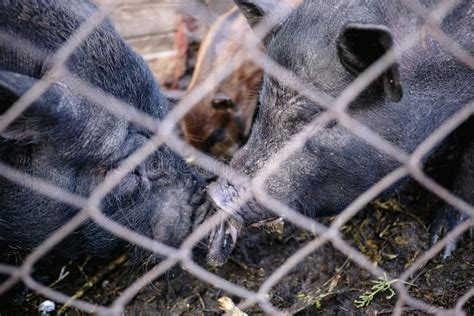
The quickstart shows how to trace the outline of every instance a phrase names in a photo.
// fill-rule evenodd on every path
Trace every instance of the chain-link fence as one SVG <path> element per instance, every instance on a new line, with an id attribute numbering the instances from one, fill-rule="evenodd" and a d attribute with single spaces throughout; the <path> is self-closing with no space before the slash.
<path id="1" fill-rule="evenodd" d="M 401 2 L 424 22 L 415 33 L 407 34 L 396 50 L 391 49 L 359 76 L 336 98 L 316 90 L 310 84 L 273 61 L 263 53 L 253 37 L 247 36 L 242 42 L 244 49 L 227 63 L 212 72 L 206 80 L 183 98 L 161 121 L 107 94 L 73 75 L 66 67 L 67 60 L 88 36 L 106 19 L 108 14 L 120 5 L 122 1 L 111 1 L 91 15 L 49 60 L 50 66 L 45 76 L 20 97 L 0 118 L 0 132 L 4 130 L 58 80 L 72 86 L 95 106 L 102 107 L 117 118 L 126 120 L 153 134 L 146 143 L 120 163 L 86 198 L 65 190 L 43 179 L 32 176 L 1 162 L 0 175 L 8 180 L 37 192 L 49 198 L 63 202 L 80 209 L 74 217 L 40 244 L 35 250 L 28 255 L 21 266 L 0 264 L 0 272 L 9 278 L 0 285 L 0 293 L 4 293 L 21 280 L 30 289 L 57 302 L 70 304 L 80 310 L 93 313 L 120 315 L 124 313 L 125 306 L 148 284 L 177 264 L 201 280 L 243 299 L 239 306 L 242 310 L 258 303 L 267 314 L 282 314 L 270 301 L 268 292 L 308 256 L 324 244 L 329 243 L 355 263 L 375 276 L 402 280 L 393 284 L 399 296 L 393 314 L 400 315 L 406 305 L 430 313 L 463 315 L 463 305 L 474 295 L 474 287 L 464 294 L 452 310 L 445 310 L 412 297 L 405 282 L 428 261 L 433 258 L 455 238 L 459 237 L 474 225 L 474 208 L 426 175 L 422 167 L 422 158 L 474 113 L 474 103 L 469 103 L 440 126 L 411 154 L 403 151 L 349 115 L 348 107 L 364 90 L 396 61 L 397 56 L 405 54 L 425 36 L 430 36 L 455 58 L 470 68 L 474 68 L 474 57 L 440 29 L 443 19 L 460 5 L 460 1 L 442 1 L 430 11 L 417 1 L 406 1 Z M 102 213 L 100 206 L 104 198 L 131 172 L 157 150 L 161 145 L 166 145 L 184 158 L 193 157 L 194 163 L 231 183 L 245 184 L 250 188 L 238 203 L 244 204 L 247 199 L 254 198 L 262 205 L 287 221 L 307 231 L 317 234 L 316 238 L 294 253 L 254 292 L 222 278 L 198 265 L 192 258 L 192 249 L 231 215 L 218 211 L 191 233 L 178 249 L 166 245 L 137 233 L 115 222 Z M 325 111 L 295 135 L 251 178 L 239 173 L 220 161 L 196 150 L 180 138 L 176 131 L 177 124 L 192 107 L 209 93 L 248 57 L 260 63 L 268 75 L 284 82 L 309 100 L 321 106 Z M 265 190 L 265 182 L 294 152 L 302 148 L 309 138 L 316 137 L 323 127 L 333 120 L 381 152 L 400 162 L 401 166 L 388 174 L 355 200 L 327 226 L 303 215 L 268 194 Z M 395 276 L 374 265 L 370 260 L 341 237 L 340 228 L 379 194 L 406 176 L 410 176 L 450 205 L 468 215 L 468 219 L 458 226 L 417 259 L 401 275 Z M 71 301 L 71 297 L 41 284 L 32 278 L 33 266 L 52 249 L 90 219 L 111 233 L 129 242 L 166 258 L 134 282 L 109 306 L 101 306 L 78 299 Z M 9 44 L 12 50 L 20 50 L 41 59 L 43 52 L 26 40 L 5 32 L 0 34 L 0 41 Z M 254 29 L 257 35 L 262 39 L 283 16 L 289 14 L 294 7 L 283 4 Z M 193 14 L 209 14 L 206 7 L 196 2 L 191 3 L 177 2 L 176 9 Z"/>

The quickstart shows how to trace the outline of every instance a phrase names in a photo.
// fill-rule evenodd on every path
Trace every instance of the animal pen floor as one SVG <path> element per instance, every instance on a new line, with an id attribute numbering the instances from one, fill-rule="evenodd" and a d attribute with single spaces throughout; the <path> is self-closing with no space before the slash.
<path id="1" fill-rule="evenodd" d="M 373 277 L 327 243 L 308 257 L 270 291 L 272 303 L 279 308 L 298 315 L 369 314 L 392 314 L 397 295 L 387 300 L 388 291 L 377 295 L 367 307 L 357 308 L 353 302 L 371 288 Z M 403 202 L 398 198 L 374 202 L 343 227 L 343 235 L 352 245 L 394 276 L 398 275 L 427 250 L 429 242 L 429 217 L 425 216 L 437 203 L 431 196 L 412 194 L 403 195 Z M 53 265 L 39 265 L 36 274 L 46 284 L 69 295 L 82 295 L 83 299 L 105 305 L 111 304 L 115 297 L 143 273 L 118 253 L 117 259 L 99 263 L 88 258 L 72 261 L 58 261 Z M 223 278 L 252 290 L 257 290 L 264 280 L 292 254 L 312 238 L 309 234 L 287 226 L 280 235 L 261 229 L 253 229 L 239 243 L 238 247 L 227 264 L 215 272 Z M 203 282 L 185 271 L 176 269 L 150 284 L 128 305 L 126 315 L 217 315 L 223 313 L 218 307 L 218 299 L 227 294 L 221 290 Z M 428 303 L 443 307 L 453 307 L 459 298 L 474 285 L 474 240 L 466 237 L 451 259 L 444 261 L 438 256 L 419 270 L 410 281 L 410 294 Z M 19 305 L 3 306 L 1 315 L 37 314 L 37 306 L 44 299 L 30 292 Z M 59 314 L 76 315 L 82 314 L 74 309 L 58 307 Z M 474 301 L 472 297 L 465 307 L 470 315 L 474 315 Z M 263 313 L 257 305 L 247 311 L 250 315 Z M 424 314 L 407 308 L 406 315 Z M 240 298 L 230 296 L 238 303 Z M 63 280 L 57 281 L 61 274 Z"/>

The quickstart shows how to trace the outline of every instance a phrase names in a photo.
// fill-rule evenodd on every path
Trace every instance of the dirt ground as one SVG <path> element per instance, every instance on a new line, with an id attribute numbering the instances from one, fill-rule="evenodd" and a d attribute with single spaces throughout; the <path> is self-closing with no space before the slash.
<path id="1" fill-rule="evenodd" d="M 277 307 L 290 313 L 300 315 L 335 314 L 368 315 L 391 314 L 397 295 L 387 300 L 388 291 L 376 296 L 366 308 L 356 308 L 354 301 L 371 288 L 373 277 L 327 243 L 304 260 L 270 292 L 272 303 Z M 438 203 L 433 197 L 416 191 L 403 195 L 403 201 L 398 196 L 374 202 L 349 222 L 342 230 L 346 240 L 392 275 L 399 275 L 428 248 L 430 215 Z M 143 270 L 132 264 L 123 256 L 117 255 L 116 259 L 101 263 L 88 257 L 73 261 L 56 260 L 54 264 L 38 265 L 36 274 L 43 283 L 70 295 L 79 294 L 87 301 L 108 305 L 130 284 L 142 274 Z M 279 235 L 262 229 L 253 229 L 240 241 L 229 262 L 215 272 L 223 278 L 255 291 L 289 256 L 314 237 L 309 234 L 286 225 L 283 233 Z M 126 315 L 217 315 L 222 313 L 218 306 L 218 299 L 228 293 L 201 281 L 183 270 L 177 268 L 142 290 L 127 308 Z M 472 238 L 465 238 L 452 258 L 444 261 L 438 256 L 420 269 L 410 281 L 410 293 L 415 297 L 440 307 L 453 307 L 461 296 L 474 286 L 474 242 Z M 21 295 L 15 295 L 15 302 L 2 306 L 0 315 L 26 315 L 37 314 L 37 307 L 44 299 L 31 292 Z M 67 315 L 83 315 L 78 310 L 57 306 L 56 313 Z M 474 315 L 474 298 L 464 305 L 468 315 Z M 263 314 L 257 305 L 245 311 L 252 315 Z M 407 308 L 406 315 L 424 315 L 420 312 Z M 240 298 L 229 295 L 237 304 Z"/>

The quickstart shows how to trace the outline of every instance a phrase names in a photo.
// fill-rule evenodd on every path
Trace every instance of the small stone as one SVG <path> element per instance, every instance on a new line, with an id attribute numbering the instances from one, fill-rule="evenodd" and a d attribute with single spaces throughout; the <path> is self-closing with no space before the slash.
<path id="1" fill-rule="evenodd" d="M 38 310 L 41 316 L 42 315 L 48 315 L 54 311 L 56 307 L 55 303 L 53 301 L 47 300 L 45 301 L 44 301 L 39 305 Z"/>
<path id="2" fill-rule="evenodd" d="M 219 308 L 225 312 L 229 313 L 232 316 L 247 316 L 249 315 L 245 313 L 240 310 L 234 303 L 231 298 L 225 296 L 218 299 Z"/>

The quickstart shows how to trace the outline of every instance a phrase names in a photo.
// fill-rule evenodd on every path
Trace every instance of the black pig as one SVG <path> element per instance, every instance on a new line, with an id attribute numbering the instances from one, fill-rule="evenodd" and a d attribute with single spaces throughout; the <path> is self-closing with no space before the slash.
<path id="1" fill-rule="evenodd" d="M 424 21 L 399 1 L 324 1 L 308 0 L 280 22 L 265 40 L 269 57 L 324 93 L 336 97 L 361 73 L 391 48 L 397 49 L 404 38 L 423 27 Z M 473 100 L 474 92 L 472 88 L 474 73 L 472 69 L 458 60 L 425 32 L 411 50 L 404 53 L 350 105 L 349 114 L 390 142 L 410 153 L 437 128 L 451 116 Z M 337 214 L 376 182 L 401 165 L 392 158 L 378 151 L 334 121 L 325 127 L 282 165 L 266 182 L 266 188 L 271 195 L 302 213 L 312 217 Z M 250 176 L 263 167 L 284 143 L 322 112 L 322 108 L 299 94 L 287 84 L 266 74 L 260 98 L 260 110 L 247 144 L 238 151 L 231 162 L 232 167 Z M 470 203 L 474 203 L 473 124 L 472 116 L 450 139 L 425 158 L 424 163 L 435 154 L 445 155 L 448 148 L 457 147 L 462 153 L 451 167 L 449 179 L 440 179 L 450 190 Z M 443 21 L 442 29 L 470 54 L 474 53 L 473 22 L 474 2 L 466 0 L 461 2 Z M 251 25 L 256 25 L 278 5 L 277 0 L 235 0 Z M 224 180 L 220 180 L 209 188 L 210 195 L 217 206 L 223 209 L 242 194 L 245 188 L 236 187 Z M 465 219 L 465 215 L 447 206 L 438 212 L 434 225 L 435 240 L 441 235 L 441 231 L 450 229 Z M 255 200 L 251 200 L 238 210 L 237 218 L 248 224 L 274 217 L 273 213 L 261 206 Z M 218 263 L 224 260 L 216 249 L 210 249 L 215 252 L 209 260 Z M 437 1 L 421 1 L 431 10 Z M 448 256 L 455 246 L 454 241 L 444 254 Z M 227 237 L 223 253 L 229 248 Z"/>
<path id="2" fill-rule="evenodd" d="M 75 91 L 75 87 L 63 76 L 0 135 L 0 158 L 1 162 L 86 198 L 110 171 L 151 137 L 148 132 L 126 121 L 113 116 Z M 122 181 L 102 202 L 102 211 L 113 220 L 143 235 L 177 247 L 195 226 L 202 221 L 206 211 L 203 194 L 203 183 L 178 155 L 165 146 L 161 147 L 133 172 L 127 175 Z M 31 0 L 0 1 L 0 35 L 16 40 L 0 40 L 0 110 L 2 114 L 42 76 L 52 67 L 51 57 L 86 19 L 98 10 L 91 1 Z M 66 62 L 67 69 L 76 77 L 154 117 L 162 119 L 168 111 L 168 102 L 160 93 L 158 85 L 146 64 L 120 37 L 109 20 L 104 20 L 74 52 Z M 31 250 L 70 219 L 78 210 L 70 205 L 54 200 L 0 177 L 0 246 L 20 252 Z M 89 220 L 57 247 L 56 252 L 71 257 L 88 254 L 104 257 L 110 255 L 125 243 L 121 240 Z M 32 44 L 38 51 L 34 54 L 28 49 L 17 49 Z"/>

